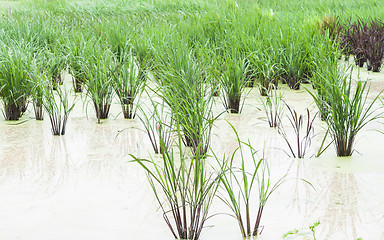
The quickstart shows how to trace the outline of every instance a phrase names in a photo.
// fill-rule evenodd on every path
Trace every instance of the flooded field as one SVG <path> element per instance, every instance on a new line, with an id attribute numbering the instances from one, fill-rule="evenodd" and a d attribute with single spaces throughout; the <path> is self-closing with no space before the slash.
<path id="1" fill-rule="evenodd" d="M 1 117 L 0 129 L 0 240 L 24 239 L 28 240 L 101 239 L 172 239 L 146 178 L 145 173 L 138 164 L 130 162 L 130 154 L 141 157 L 155 156 L 139 119 L 125 120 L 120 113 L 120 105 L 114 100 L 109 119 L 97 124 L 93 107 L 78 95 L 75 110 L 71 113 L 66 134 L 60 137 L 52 136 L 48 117 L 43 121 L 35 121 L 31 104 L 22 119 L 16 122 L 7 122 Z M 269 128 L 264 113 L 261 109 L 259 90 L 255 88 L 247 95 L 243 111 L 240 115 L 223 113 L 215 123 L 212 139 L 212 149 L 217 155 L 230 154 L 237 146 L 235 135 L 228 122 L 236 128 L 242 140 L 249 140 L 256 149 L 263 151 L 270 165 L 273 181 L 288 173 L 287 180 L 271 197 L 267 203 L 262 219 L 263 231 L 260 239 L 267 240 L 281 239 L 284 234 L 295 229 L 301 229 L 308 233 L 308 226 L 320 220 L 320 224 L 316 229 L 316 238 L 322 240 L 350 240 L 360 238 L 370 240 L 384 239 L 384 153 L 383 149 L 384 135 L 377 131 L 384 131 L 383 121 L 379 120 L 368 124 L 358 136 L 355 152 L 352 157 L 337 158 L 333 145 L 319 158 L 312 157 L 320 146 L 326 125 L 317 118 L 315 122 L 315 137 L 307 157 L 303 159 L 289 158 L 285 153 L 287 146 L 276 129 Z M 202 240 L 218 239 L 225 240 L 241 239 L 237 222 L 227 215 L 229 209 L 216 197 L 210 213 L 216 215 L 208 220 L 201 236 Z M 291 90 L 281 83 L 280 88 L 288 105 L 301 113 L 308 107 L 314 115 L 316 108 L 311 97 L 303 88 L 313 89 L 308 83 L 298 91 Z M 384 88 L 384 73 L 371 73 L 361 70 L 361 79 L 372 78 L 370 100 Z M 224 110 L 218 97 L 213 108 L 216 115 Z M 149 96 L 143 95 L 143 104 L 148 104 Z M 64 83 L 70 86 L 71 78 L 67 75 Z M 289 133 L 289 124 L 284 116 L 283 120 Z M 288 237 L 285 239 L 304 239 L 304 237 Z M 207 158 L 213 165 L 215 160 Z M 302 180 L 312 183 L 313 187 Z"/>

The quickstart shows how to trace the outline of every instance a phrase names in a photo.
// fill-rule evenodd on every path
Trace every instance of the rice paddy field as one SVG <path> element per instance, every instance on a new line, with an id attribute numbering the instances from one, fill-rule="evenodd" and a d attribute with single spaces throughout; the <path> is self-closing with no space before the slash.
<path id="1" fill-rule="evenodd" d="M 70 240 L 168 239 L 213 240 L 257 239 L 262 240 L 380 240 L 384 239 L 384 120 L 384 75 L 382 69 L 384 50 L 384 4 L 376 0 L 358 1 L 343 0 L 323 1 L 179 0 L 102 0 L 10 0 L 0 2 L 0 173 L 0 240 Z"/>

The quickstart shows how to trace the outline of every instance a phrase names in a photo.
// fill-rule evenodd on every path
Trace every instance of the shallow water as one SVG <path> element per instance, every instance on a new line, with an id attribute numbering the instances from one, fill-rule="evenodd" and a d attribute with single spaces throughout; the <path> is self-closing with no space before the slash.
<path id="1" fill-rule="evenodd" d="M 0 239 L 40 239 L 172 239 L 142 169 L 136 164 L 130 162 L 130 154 L 147 158 L 153 151 L 139 120 L 123 120 L 117 100 L 113 105 L 109 119 L 97 125 L 91 103 L 88 107 L 79 100 L 69 120 L 66 135 L 61 137 L 52 137 L 48 118 L 41 122 L 33 120 L 32 105 L 19 123 L 0 121 L 0 227 Z M 384 135 L 369 129 L 384 130 L 380 121 L 368 125 L 358 137 L 354 156 L 346 158 L 337 158 L 333 145 L 319 158 L 311 157 L 320 145 L 325 125 L 317 119 L 315 127 L 316 136 L 306 159 L 294 159 L 287 157 L 283 150 L 288 150 L 284 142 L 275 129 L 270 129 L 260 108 L 258 89 L 254 89 L 247 96 L 242 115 L 222 114 L 213 128 L 212 149 L 219 155 L 231 153 L 236 147 L 235 136 L 227 121 L 237 129 L 242 140 L 249 140 L 256 149 L 264 151 L 271 168 L 272 179 L 276 180 L 287 173 L 289 179 L 269 199 L 262 218 L 262 240 L 281 239 L 283 234 L 291 230 L 305 228 L 317 221 L 321 222 L 316 231 L 317 239 L 347 240 L 361 238 L 370 240 L 384 239 L 384 152 L 381 148 Z M 225 214 L 221 214 L 209 220 L 201 238 L 202 240 L 219 239 L 227 240 L 241 239 L 237 223 Z M 314 114 L 315 107 L 311 98 L 305 90 L 294 91 L 280 85 L 286 102 L 301 114 L 307 106 Z M 362 69 L 359 76 L 373 78 L 370 99 L 384 89 L 384 74 L 368 73 Z M 211 213 L 227 213 L 227 208 L 216 198 Z M 218 114 L 224 110 L 218 97 L 214 110 Z M 148 96 L 143 96 L 143 102 L 148 104 Z M 289 130 L 289 124 L 285 119 L 284 126 Z M 311 182 L 314 188 L 300 179 Z M 65 84 L 71 84 L 68 76 Z"/>

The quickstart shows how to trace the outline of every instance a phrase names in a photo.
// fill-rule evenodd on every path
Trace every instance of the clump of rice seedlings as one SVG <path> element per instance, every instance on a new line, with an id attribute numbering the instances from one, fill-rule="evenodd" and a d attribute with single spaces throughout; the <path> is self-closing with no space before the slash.
<path id="1" fill-rule="evenodd" d="M 277 61 L 277 56 L 271 46 L 270 49 L 264 51 L 251 53 L 249 57 L 251 65 L 255 72 L 256 77 L 259 81 L 259 87 L 261 96 L 268 96 L 270 92 L 272 87 L 277 87 L 278 83 L 278 79 L 277 77 L 280 73 L 279 65 Z"/>
<path id="2" fill-rule="evenodd" d="M 367 35 L 368 31 L 368 27 L 367 23 L 360 19 L 357 20 L 357 21 L 349 25 L 350 29 L 350 30 L 346 32 L 349 34 L 348 38 L 350 41 L 350 45 L 352 49 L 355 59 L 355 64 L 360 67 L 363 67 L 364 63 L 367 61 L 366 48 L 368 37 Z"/>
<path id="3" fill-rule="evenodd" d="M 97 51 L 93 54 L 89 56 L 88 60 L 88 64 L 84 71 L 86 79 L 85 83 L 86 87 L 86 93 L 88 97 L 92 100 L 96 114 L 96 116 L 98 123 L 101 123 L 101 119 L 107 119 L 108 117 L 110 108 L 114 93 L 113 88 L 113 83 L 110 71 L 112 68 L 112 56 L 110 52 L 106 50 L 105 51 L 98 49 L 102 51 Z"/>
<path id="4" fill-rule="evenodd" d="M 276 89 L 270 92 L 266 97 L 265 101 L 261 100 L 262 104 L 263 104 L 263 108 L 267 117 L 268 123 L 271 128 L 275 128 L 280 126 L 282 117 L 284 112 L 284 107 L 282 99 L 282 93 L 278 93 Z"/>
<path id="5" fill-rule="evenodd" d="M 317 112 L 312 118 L 308 109 L 306 109 L 306 115 L 301 115 L 303 114 L 298 115 L 296 111 L 289 106 L 286 102 L 285 104 L 289 112 L 288 118 L 294 132 L 294 136 L 293 141 L 289 138 L 282 124 L 279 125 L 278 131 L 285 141 L 289 148 L 290 153 L 286 152 L 286 154 L 295 158 L 304 158 L 308 150 L 311 145 L 314 134 L 314 121 L 317 115 Z"/>
<path id="6" fill-rule="evenodd" d="M 0 96 L 4 106 L 3 113 L 5 120 L 18 120 L 26 110 L 26 108 L 30 91 L 29 92 L 28 70 L 31 60 L 31 54 L 27 52 L 27 50 L 22 48 L 18 46 L 13 46 L 9 48 L 7 47 L 3 47 L 0 59 Z"/>
<path id="7" fill-rule="evenodd" d="M 140 65 L 136 64 L 135 58 L 132 53 L 126 53 L 120 56 L 116 61 L 116 68 L 112 70 L 112 75 L 113 87 L 119 99 L 123 112 L 124 118 L 129 119 L 133 119 L 136 113 L 137 103 L 144 89 L 146 78 L 146 72 L 144 68 Z"/>
<path id="8" fill-rule="evenodd" d="M 314 56 L 313 61 L 314 74 L 311 78 L 312 85 L 316 91 L 317 96 L 322 99 L 323 106 L 317 106 L 324 110 L 319 112 L 320 118 L 324 121 L 327 119 L 328 115 L 326 102 L 330 102 L 327 98 L 326 90 L 323 86 L 325 85 L 324 81 L 330 81 L 333 79 L 324 77 L 330 75 L 336 76 L 342 72 L 339 69 L 338 61 L 340 54 L 338 50 L 338 46 L 331 38 L 326 37 L 317 44 L 317 50 Z M 332 80 L 338 80 L 337 79 Z"/>
<path id="9" fill-rule="evenodd" d="M 231 125 L 237 137 L 238 146 L 228 159 L 225 156 L 221 159 L 215 155 L 214 156 L 220 166 L 218 171 L 221 180 L 220 185 L 224 192 L 224 196 L 218 195 L 221 200 L 231 209 L 233 216 L 237 221 L 243 238 L 245 239 L 253 236 L 257 236 L 262 232 L 261 219 L 267 202 L 272 193 L 285 181 L 285 175 L 274 184 L 271 183 L 270 175 L 270 171 L 267 160 L 263 157 L 259 159 L 257 152 L 250 143 L 242 142 L 239 137 L 234 127 Z M 235 165 L 239 156 L 241 161 L 240 166 Z M 248 162 L 252 162 L 252 167 L 247 166 Z M 252 222 L 252 216 L 255 216 L 254 225 Z M 252 213 L 251 210 L 256 208 L 257 212 Z M 259 195 L 254 197 L 255 191 Z"/>
<path id="10" fill-rule="evenodd" d="M 54 89 L 56 89 L 56 86 L 64 84 L 63 83 L 63 81 L 61 77 L 62 71 L 64 70 L 66 63 L 66 57 L 62 52 L 57 49 L 56 49 L 52 51 L 46 51 L 48 61 L 47 63 L 49 74 L 52 78 Z"/>
<path id="11" fill-rule="evenodd" d="M 178 153 L 170 149 L 165 148 L 161 153 L 161 160 L 149 159 L 141 159 L 131 155 L 134 159 L 133 161 L 141 165 L 146 172 L 149 183 L 153 191 L 159 205 L 163 213 L 163 217 L 174 238 L 177 239 L 183 239 L 198 240 L 208 217 L 209 210 L 218 187 L 219 181 L 219 177 L 210 174 L 207 170 L 204 156 L 199 154 L 189 155 L 183 155 L 181 129 L 177 129 L 178 137 Z"/>
<path id="12" fill-rule="evenodd" d="M 69 71 L 73 78 L 73 87 L 76 93 L 82 92 L 82 88 L 86 79 L 84 69 L 85 64 L 86 66 L 86 48 L 94 48 L 93 44 L 94 40 L 86 39 L 81 32 L 76 32 L 70 37 L 68 37 L 66 45 L 68 49 L 69 54 L 68 58 L 69 66 Z"/>
<path id="13" fill-rule="evenodd" d="M 318 76 L 322 78 L 323 85 L 321 86 L 324 97 L 318 95 L 311 92 L 309 92 L 312 96 L 320 110 L 323 114 L 328 116 L 326 120 L 329 132 L 336 148 L 337 156 L 351 156 L 354 151 L 354 144 L 358 133 L 365 125 L 381 116 L 377 109 L 372 108 L 375 102 L 376 102 L 380 94 L 374 98 L 372 102 L 367 102 L 369 90 L 368 82 L 359 80 L 357 81 L 353 81 L 352 76 L 352 69 L 346 68 L 340 68 L 339 71 L 328 71 Z M 345 73 L 349 71 L 349 74 Z"/>
<path id="14" fill-rule="evenodd" d="M 56 91 L 53 91 L 53 86 L 49 82 L 48 78 L 46 77 L 45 85 L 41 86 L 44 90 L 43 101 L 43 105 L 49 117 L 51 125 L 51 130 L 52 134 L 57 136 L 64 135 L 66 131 L 66 126 L 70 112 L 72 111 L 75 105 L 75 102 L 71 103 L 69 101 L 69 93 L 66 89 L 61 87 L 57 87 Z"/>
<path id="15" fill-rule="evenodd" d="M 328 16 L 326 13 L 319 24 L 319 28 L 323 34 L 327 34 L 329 38 L 333 40 L 333 41 L 338 40 L 340 35 L 342 32 L 342 24 L 340 23 L 340 19 L 338 15 Z"/>
<path id="16" fill-rule="evenodd" d="M 247 82 L 246 77 L 247 75 L 248 63 L 245 58 L 241 56 L 241 53 L 235 50 L 229 50 L 224 53 L 223 59 L 223 65 L 216 68 L 222 73 L 219 79 L 219 82 L 222 94 L 222 101 L 225 108 L 228 112 L 237 114 L 241 112 L 243 104 L 242 101 L 242 97 L 245 91 L 247 86 Z"/>
<path id="17" fill-rule="evenodd" d="M 146 132 L 150 140 L 152 146 L 156 154 L 163 153 L 164 150 L 169 151 L 171 146 L 172 140 L 171 136 L 172 136 L 174 124 L 174 120 L 171 115 L 165 108 L 164 103 L 156 103 L 151 98 L 152 107 L 153 105 L 153 110 L 148 113 L 142 108 L 140 108 L 140 114 L 138 116 L 144 126 Z"/>
<path id="18" fill-rule="evenodd" d="M 216 69 L 215 68 L 215 63 L 214 59 L 218 58 L 219 54 L 219 50 L 215 49 L 216 50 L 213 50 L 209 47 L 204 45 L 204 46 L 199 45 L 195 50 L 196 51 L 197 59 L 200 63 L 202 67 L 202 77 L 205 82 L 210 85 L 209 86 L 213 96 L 216 97 L 220 95 L 220 87 L 218 78 L 219 80 L 220 78 L 222 73 Z"/>
<path id="19" fill-rule="evenodd" d="M 370 21 L 369 31 L 367 35 L 368 39 L 367 45 L 366 48 L 367 62 L 367 66 L 368 70 L 372 70 L 374 72 L 379 72 L 382 65 L 382 61 L 384 54 L 384 23 L 379 20 L 380 19 L 375 18 Z"/>
<path id="20" fill-rule="evenodd" d="M 46 65 L 44 61 L 39 62 L 36 60 L 34 60 L 31 66 L 29 74 L 30 79 L 31 83 L 31 94 L 34 111 L 36 120 L 43 120 L 44 118 L 43 106 L 44 100 L 44 82 L 46 79 L 44 70 L 42 69 L 42 65 Z M 52 84 L 55 85 L 55 83 Z"/>
<path id="21" fill-rule="evenodd" d="M 282 59 L 282 69 L 284 80 L 287 84 L 290 89 L 299 90 L 304 74 L 305 66 L 304 62 L 308 59 L 306 53 L 297 43 L 292 42 L 283 50 Z"/>
<path id="22" fill-rule="evenodd" d="M 212 94 L 208 85 L 203 78 L 201 67 L 196 61 L 192 52 L 187 49 L 184 43 L 175 48 L 167 48 L 166 54 L 163 57 L 161 65 L 159 66 L 157 75 L 155 79 L 158 87 L 155 91 L 164 101 L 172 111 L 172 116 L 174 120 L 175 127 L 180 127 L 183 132 L 183 141 L 186 146 L 191 147 L 192 153 L 200 155 L 204 155 L 208 150 L 210 142 L 211 131 L 215 118 L 213 117 L 212 108 L 213 101 Z"/>

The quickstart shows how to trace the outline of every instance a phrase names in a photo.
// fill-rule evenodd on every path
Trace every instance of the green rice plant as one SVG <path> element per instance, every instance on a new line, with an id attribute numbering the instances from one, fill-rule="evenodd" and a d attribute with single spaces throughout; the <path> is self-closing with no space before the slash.
<path id="1" fill-rule="evenodd" d="M 283 115 L 284 111 L 284 107 L 282 99 L 282 93 L 278 93 L 276 88 L 267 95 L 265 101 L 261 100 L 265 114 L 266 114 L 269 126 L 273 128 L 279 127 L 281 123 L 281 119 Z"/>
<path id="2" fill-rule="evenodd" d="M 333 40 L 334 41 L 339 41 L 340 35 L 342 33 L 343 29 L 342 30 L 342 25 L 340 22 L 340 17 L 336 15 L 330 16 L 329 17 L 326 13 L 319 24 L 319 28 L 323 34 L 327 34 L 329 38 Z"/>
<path id="3" fill-rule="evenodd" d="M 211 49 L 209 46 L 205 45 L 200 45 L 196 46 L 195 51 L 197 61 L 201 64 L 202 68 L 202 77 L 205 82 L 210 86 L 210 90 L 212 94 L 212 95 L 216 97 L 220 95 L 220 89 L 219 80 L 221 76 L 221 72 L 216 70 L 215 68 L 215 64 L 213 59 L 217 59 L 220 54 L 220 50 L 216 49 Z"/>
<path id="4" fill-rule="evenodd" d="M 259 87 L 261 96 L 268 96 L 271 90 L 271 86 L 277 87 L 278 83 L 278 77 L 281 73 L 280 65 L 277 58 L 277 54 L 275 52 L 272 48 L 266 50 L 262 50 L 259 52 L 255 52 L 251 53 L 249 57 L 251 65 L 255 72 L 256 77 L 259 81 Z"/>
<path id="5" fill-rule="evenodd" d="M 67 49 L 66 51 L 69 52 L 68 58 L 69 66 L 69 71 L 73 78 L 73 86 L 76 93 L 82 92 L 82 88 L 86 79 L 85 73 L 84 71 L 87 64 L 87 60 L 89 52 L 92 52 L 92 48 L 95 47 L 95 39 L 87 39 L 82 32 L 74 32 L 73 35 L 67 37 L 65 41 L 65 45 Z"/>
<path id="6" fill-rule="evenodd" d="M 337 156 L 351 156 L 354 151 L 354 145 L 357 135 L 362 128 L 370 122 L 375 120 L 381 116 L 379 109 L 374 108 L 374 104 L 378 99 L 381 93 L 377 96 L 369 103 L 367 102 L 369 90 L 370 88 L 367 81 L 353 81 L 352 76 L 352 67 L 347 67 L 345 68 L 340 68 L 339 71 L 329 71 L 323 73 L 318 77 L 322 79 L 323 85 L 319 86 L 324 90 L 322 92 L 325 96 L 326 101 L 324 101 L 324 97 L 309 91 L 320 110 L 323 114 L 328 116 L 326 120 L 329 129 L 328 130 L 332 138 L 334 144 L 336 148 Z"/>
<path id="7" fill-rule="evenodd" d="M 246 76 L 247 76 L 248 64 L 245 58 L 236 50 L 224 52 L 223 61 L 223 65 L 217 66 L 217 71 L 221 71 L 221 76 L 219 79 L 220 86 L 222 93 L 222 101 L 225 109 L 231 113 L 236 113 L 236 114 L 241 112 L 244 101 L 242 103 L 242 97 L 245 93 L 247 85 Z M 219 60 L 215 62 L 221 62 Z"/>
<path id="8" fill-rule="evenodd" d="M 204 155 L 208 150 L 210 142 L 211 130 L 215 119 L 212 112 L 213 98 L 209 87 L 204 80 L 201 67 L 196 61 L 192 52 L 187 49 L 183 43 L 174 48 L 167 48 L 166 55 L 158 69 L 157 77 L 155 78 L 158 88 L 154 90 L 164 101 L 172 111 L 172 115 L 175 125 L 180 127 L 183 132 L 183 141 L 186 146 L 191 147 L 193 153 L 199 155 Z"/>
<path id="9" fill-rule="evenodd" d="M 4 106 L 3 113 L 5 120 L 19 120 L 19 119 L 25 111 L 28 101 L 29 93 L 30 95 L 28 76 L 27 72 L 32 58 L 30 53 L 25 49 L 24 49 L 19 46 L 3 47 L 0 57 L 0 96 Z"/>
<path id="10" fill-rule="evenodd" d="M 338 76 L 343 73 L 339 68 L 338 60 L 340 56 L 340 52 L 338 50 L 338 45 L 331 39 L 326 36 L 315 45 L 317 50 L 314 55 L 312 61 L 312 66 L 314 73 L 311 78 L 311 82 L 313 87 L 316 91 L 317 96 L 322 99 L 323 106 L 317 106 L 324 111 L 319 111 L 320 119 L 324 121 L 328 118 L 327 107 L 326 102 L 328 102 L 326 89 L 323 87 L 326 83 L 326 81 L 335 81 L 342 76 Z M 339 77 L 333 78 L 327 78 L 328 75 L 333 76 L 337 76 Z"/>
<path id="11" fill-rule="evenodd" d="M 92 100 L 96 114 L 96 117 L 99 123 L 101 123 L 101 119 L 107 119 L 108 117 L 110 108 L 114 93 L 113 88 L 113 83 L 111 71 L 113 65 L 113 61 L 111 53 L 107 50 L 103 51 L 104 50 L 98 51 L 96 50 L 94 54 L 90 55 L 88 59 L 87 58 L 88 64 L 84 71 L 86 79 L 85 83 L 86 87 L 86 95 Z"/>
<path id="12" fill-rule="evenodd" d="M 63 81 L 61 77 L 62 72 L 65 68 L 67 60 L 67 56 L 65 56 L 63 52 L 59 49 L 55 49 L 53 50 L 49 50 L 45 51 L 47 60 L 48 60 L 47 63 L 49 74 L 52 78 L 53 85 L 56 90 L 56 85 L 60 85 L 64 82 Z"/>
<path id="13" fill-rule="evenodd" d="M 284 79 L 288 86 L 292 89 L 296 90 L 300 89 L 300 85 L 302 80 L 303 75 L 305 66 L 304 62 L 306 59 L 304 52 L 296 42 L 292 42 L 283 50 L 282 57 L 282 66 Z"/>
<path id="14" fill-rule="evenodd" d="M 43 120 L 44 118 L 43 106 L 44 100 L 44 85 L 46 78 L 45 79 L 46 74 L 43 68 L 46 67 L 46 62 L 42 61 L 42 57 L 38 55 L 37 57 L 38 58 L 33 60 L 30 69 L 31 70 L 27 73 L 29 74 L 29 78 L 31 82 L 30 87 L 31 85 L 31 94 L 34 111 L 36 120 Z"/>
<path id="15" fill-rule="evenodd" d="M 291 115 L 287 115 L 293 130 L 294 130 L 294 135 L 295 137 L 293 141 L 288 136 L 282 124 L 279 125 L 278 131 L 288 145 L 290 152 L 290 154 L 286 152 L 288 156 L 291 156 L 295 158 L 304 158 L 312 142 L 314 135 L 314 121 L 317 115 L 317 112 L 311 119 L 310 113 L 308 109 L 306 109 L 306 115 L 298 115 L 296 111 L 290 107 L 286 102 L 285 104 L 290 114 Z"/>
<path id="16" fill-rule="evenodd" d="M 221 160 L 215 153 L 214 156 L 219 165 L 218 172 L 221 180 L 220 185 L 227 197 L 218 195 L 221 200 L 228 206 L 233 213 L 233 217 L 236 219 L 244 239 L 253 236 L 257 236 L 262 232 L 261 219 L 262 215 L 267 202 L 272 193 L 280 186 L 284 183 L 286 176 L 281 177 L 274 185 L 271 181 L 270 176 L 270 171 L 267 160 L 264 157 L 259 159 L 257 155 L 257 151 L 253 148 L 249 141 L 245 142 L 241 141 L 234 127 L 231 126 L 236 135 L 238 146 L 228 159 L 224 156 Z M 253 228 L 251 227 L 252 221 L 252 215 L 256 216 Z M 241 158 L 240 166 L 235 165 L 239 156 Z M 255 200 L 253 196 L 255 189 L 259 193 Z M 253 165 L 250 169 L 247 165 L 250 161 Z M 258 209 L 256 213 L 251 212 L 254 208 Z"/>
<path id="17" fill-rule="evenodd" d="M 133 119 L 136 114 L 137 103 L 144 89 L 146 78 L 146 72 L 141 65 L 136 64 L 135 58 L 132 53 L 125 53 L 124 55 L 122 54 L 119 59 L 116 59 L 116 67 L 111 71 L 112 77 L 113 87 L 119 99 L 123 112 L 124 118 L 129 119 Z"/>
<path id="18" fill-rule="evenodd" d="M 51 125 L 51 130 L 52 134 L 57 136 L 64 135 L 66 131 L 66 126 L 70 112 L 72 111 L 75 105 L 75 101 L 71 103 L 69 101 L 69 91 L 62 87 L 57 87 L 56 91 L 53 91 L 52 82 L 51 84 L 49 78 L 45 74 L 46 79 L 42 87 L 44 90 L 43 101 L 43 105 L 49 117 Z"/>
<path id="19" fill-rule="evenodd" d="M 165 150 L 169 151 L 171 146 L 172 141 L 171 137 L 173 133 L 174 124 L 174 120 L 171 115 L 165 108 L 164 103 L 158 103 L 151 99 L 152 107 L 153 105 L 153 110 L 148 113 L 142 108 L 140 108 L 140 113 L 138 116 L 140 120 L 143 124 L 152 146 L 156 154 L 161 153 Z"/>
<path id="20" fill-rule="evenodd" d="M 161 153 L 161 158 L 160 162 L 155 159 L 141 159 L 131 155 L 136 162 L 141 165 L 147 174 L 148 181 L 153 191 L 159 205 L 163 213 L 163 217 L 172 234 L 175 239 L 183 239 L 198 240 L 208 217 L 209 210 L 218 187 L 219 181 L 219 177 L 207 171 L 205 160 L 204 156 L 199 154 L 189 155 L 184 155 L 182 148 L 182 138 L 181 129 L 177 128 L 178 138 L 178 155 L 174 150 L 165 148 Z"/>

